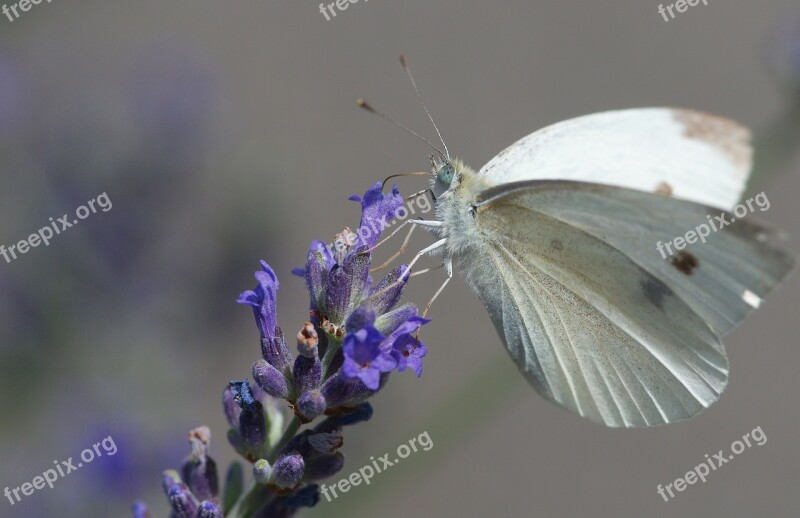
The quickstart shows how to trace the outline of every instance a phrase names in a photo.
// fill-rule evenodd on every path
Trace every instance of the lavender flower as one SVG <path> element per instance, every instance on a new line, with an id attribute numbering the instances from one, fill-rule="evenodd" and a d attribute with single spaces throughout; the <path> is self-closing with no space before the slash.
<path id="1" fill-rule="evenodd" d="M 230 426 L 228 441 L 251 464 L 255 483 L 245 494 L 241 494 L 241 468 L 234 463 L 229 473 L 222 504 L 218 503 L 217 467 L 207 454 L 210 433 L 204 426 L 191 432 L 192 453 L 183 464 L 180 477 L 176 471 L 165 472 L 163 484 L 174 516 L 183 516 L 284 517 L 293 516 L 300 508 L 313 506 L 319 501 L 319 488 L 314 482 L 333 476 L 344 466 L 342 428 L 371 419 L 373 409 L 366 401 L 385 385 L 392 371 L 411 369 L 420 377 L 427 348 L 416 336 L 421 326 L 429 321 L 418 316 L 416 307 L 409 304 L 398 306 L 409 276 L 400 277 L 406 266 L 401 264 L 374 285 L 370 274 L 370 251 L 403 202 L 396 185 L 391 194 L 383 194 L 379 182 L 363 195 L 350 198 L 361 203 L 362 215 L 357 233 L 346 228 L 328 244 L 314 240 L 308 253 L 305 268 L 298 273 L 305 278 L 312 321 L 304 323 L 297 335 L 297 356 L 292 358 L 276 316 L 279 281 L 274 271 L 264 260 L 256 273 L 257 287 L 242 292 L 236 301 L 252 308 L 261 342 L 261 358 L 252 364 L 253 387 L 247 380 L 231 381 L 223 393 L 223 409 Z M 283 420 L 276 403 L 285 400 L 295 417 L 278 437 Z M 145 504 L 136 504 L 134 516 L 148 516 Z M 326 416 L 314 425 L 298 433 L 299 427 Z"/>
<path id="2" fill-rule="evenodd" d="M 132 510 L 133 518 L 152 518 L 152 517 L 147 506 L 144 502 L 140 501 L 136 501 L 132 506 Z"/>
<path id="3" fill-rule="evenodd" d="M 344 354 L 343 375 L 350 379 L 360 379 L 370 390 L 378 390 L 381 374 L 390 372 L 396 368 L 398 364 L 396 359 L 392 356 L 390 352 L 381 347 L 385 337 L 375 327 L 369 326 L 357 331 L 349 332 L 345 338 L 343 348 Z"/>

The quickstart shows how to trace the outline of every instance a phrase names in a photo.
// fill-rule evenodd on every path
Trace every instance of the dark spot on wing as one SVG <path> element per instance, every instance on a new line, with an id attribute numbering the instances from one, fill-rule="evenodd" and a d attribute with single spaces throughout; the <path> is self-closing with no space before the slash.
<path id="1" fill-rule="evenodd" d="M 691 275 L 694 269 L 699 266 L 699 261 L 695 256 L 685 251 L 680 251 L 676 256 L 671 259 L 671 264 L 682 273 L 686 275 Z"/>
<path id="2" fill-rule="evenodd" d="M 671 290 L 664 284 L 657 279 L 649 276 L 646 280 L 641 282 L 641 286 L 647 299 L 651 301 L 654 305 L 660 309 L 662 309 L 663 300 L 665 296 L 671 293 Z"/>
<path id="3" fill-rule="evenodd" d="M 563 243 L 559 240 L 554 238 L 551 242 L 551 246 L 556 250 L 560 251 L 563 250 Z"/>

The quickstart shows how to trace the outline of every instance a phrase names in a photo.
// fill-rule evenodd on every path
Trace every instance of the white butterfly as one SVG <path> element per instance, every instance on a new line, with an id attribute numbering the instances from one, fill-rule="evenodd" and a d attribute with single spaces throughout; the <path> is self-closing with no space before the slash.
<path id="1" fill-rule="evenodd" d="M 664 108 L 649 108 L 607 112 L 576 118 L 541 129 L 513 144 L 476 172 L 444 153 L 434 163 L 431 191 L 435 197 L 437 220 L 407 222 L 434 232 L 440 239 L 417 254 L 408 269 L 424 254 L 442 253 L 447 276 L 435 299 L 452 276 L 452 261 L 487 309 L 504 344 L 526 378 L 543 397 L 575 413 L 611 427 L 645 427 L 688 419 L 717 401 L 728 382 L 728 360 L 720 338 L 732 330 L 791 270 L 794 258 L 770 242 L 778 233 L 747 217 L 709 236 L 706 243 L 693 244 L 685 251 L 691 262 L 667 261 L 657 252 L 655 243 L 685 234 L 710 216 L 732 208 L 740 198 L 749 175 L 752 154 L 748 130 L 731 121 L 699 112 Z"/>

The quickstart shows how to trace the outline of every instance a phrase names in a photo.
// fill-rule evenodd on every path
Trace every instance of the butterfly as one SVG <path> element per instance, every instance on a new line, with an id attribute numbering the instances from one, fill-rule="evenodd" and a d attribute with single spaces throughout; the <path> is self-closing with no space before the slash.
<path id="1" fill-rule="evenodd" d="M 729 365 L 722 341 L 793 268 L 794 257 L 781 247 L 782 233 L 733 211 L 746 187 L 753 159 L 749 131 L 733 121 L 697 111 L 668 108 L 644 108 L 604 112 L 575 118 L 540 129 L 508 147 L 476 172 L 444 151 L 431 157 L 430 190 L 434 200 L 436 219 L 407 221 L 433 233 L 439 240 L 419 252 L 407 269 L 425 254 L 441 254 L 447 277 L 434 299 L 452 278 L 454 266 L 485 306 L 503 343 L 527 380 L 542 397 L 566 409 L 608 427 L 646 427 L 689 419 L 717 401 L 728 383 Z M 715 214 L 728 222 L 666 260 L 656 245 L 713 221 Z M 400 58 L 420 98 L 407 63 Z"/>

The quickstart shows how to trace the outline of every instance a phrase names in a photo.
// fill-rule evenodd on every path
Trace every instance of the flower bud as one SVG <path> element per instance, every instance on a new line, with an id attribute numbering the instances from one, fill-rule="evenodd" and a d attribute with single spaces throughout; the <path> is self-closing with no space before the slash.
<path id="1" fill-rule="evenodd" d="M 326 400 L 319 390 L 312 390 L 302 394 L 298 399 L 296 405 L 299 412 L 304 418 L 310 421 L 323 414 L 326 409 Z"/>
<path id="2" fill-rule="evenodd" d="M 272 473 L 272 469 L 267 460 L 263 459 L 260 459 L 254 463 L 253 470 L 254 477 L 257 482 L 261 484 L 267 484 L 269 481 Z"/>
<path id="3" fill-rule="evenodd" d="M 376 317 L 376 311 L 373 306 L 368 303 L 363 303 L 353 311 L 348 318 L 345 325 L 346 330 L 348 333 L 357 331 L 372 325 L 374 324 Z"/>
<path id="4" fill-rule="evenodd" d="M 266 437 L 266 423 L 262 404 L 254 399 L 250 390 L 247 380 L 242 381 L 233 381 L 229 383 L 235 400 L 242 410 L 239 420 L 238 432 L 248 453 L 248 458 L 256 456 L 264 444 Z"/>
<path id="5" fill-rule="evenodd" d="M 389 373 L 384 373 L 381 378 L 378 390 L 372 390 L 366 387 L 362 381 L 358 380 L 353 381 L 349 379 L 340 372 L 331 377 L 322 384 L 320 391 L 326 400 L 328 409 L 334 409 L 343 406 L 351 406 L 364 401 L 376 393 L 385 383 L 388 379 Z"/>
<path id="6" fill-rule="evenodd" d="M 174 513 L 177 517 L 184 518 L 195 518 L 197 514 L 199 505 L 197 500 L 184 483 L 175 483 L 167 491 L 167 497 Z"/>
<path id="7" fill-rule="evenodd" d="M 341 433 L 331 433 L 323 432 L 321 433 L 315 433 L 308 436 L 308 442 L 315 451 L 322 453 L 333 453 L 343 446 L 343 437 Z"/>
<path id="8" fill-rule="evenodd" d="M 280 456 L 273 466 L 271 483 L 282 489 L 290 489 L 295 487 L 302 479 L 304 473 L 305 465 L 303 458 L 300 454 L 293 454 Z"/>
<path id="9" fill-rule="evenodd" d="M 197 518 L 223 518 L 223 514 L 221 509 L 219 505 L 214 501 L 208 501 L 208 500 L 201 503 L 197 514 Z"/>
<path id="10" fill-rule="evenodd" d="M 284 399 L 288 397 L 289 393 L 289 388 L 287 379 L 283 374 L 265 360 L 261 359 L 253 363 L 252 372 L 253 378 L 259 387 L 270 396 L 280 399 Z"/>
<path id="11" fill-rule="evenodd" d="M 317 389 L 320 383 L 322 375 L 322 368 L 320 360 L 318 356 L 312 358 L 308 358 L 304 356 L 298 356 L 295 361 L 293 372 L 295 394 L 301 394 L 310 390 Z"/>
<path id="12" fill-rule="evenodd" d="M 288 373 L 288 370 L 291 366 L 291 362 L 292 358 L 285 341 L 281 327 L 276 327 L 275 336 L 270 338 L 262 338 L 261 345 L 262 357 L 269 363 L 281 372 Z"/>
<path id="13" fill-rule="evenodd" d="M 342 426 L 354 425 L 361 422 L 368 421 L 372 416 L 373 410 L 371 405 L 367 402 L 363 402 L 348 412 L 329 417 L 322 421 L 313 429 L 314 433 L 325 433 L 334 432 L 338 433 Z"/>
<path id="14" fill-rule="evenodd" d="M 389 274 L 370 290 L 371 300 L 377 314 L 383 314 L 392 309 L 398 302 L 401 298 L 410 274 L 407 270 L 407 265 L 400 265 L 392 270 Z M 406 274 L 402 281 L 398 282 L 400 275 L 405 272 Z"/>
<path id="15" fill-rule="evenodd" d="M 340 471 L 344 465 L 344 456 L 339 452 L 332 454 L 322 454 L 312 457 L 306 462 L 305 469 L 304 480 L 309 481 L 323 480 L 331 477 Z"/>
<path id="16" fill-rule="evenodd" d="M 357 301 L 362 298 L 364 290 L 367 285 L 369 274 L 370 258 L 368 254 L 363 255 L 359 253 L 364 250 L 360 249 L 351 253 L 346 257 L 341 265 L 334 266 L 329 273 L 325 289 L 325 311 L 331 323 L 337 326 L 341 326 Z"/>
<path id="17" fill-rule="evenodd" d="M 227 385 L 223 393 L 222 403 L 225 415 L 228 422 L 231 427 L 238 427 L 239 419 L 241 413 L 241 409 L 237 402 L 236 402 L 232 391 L 230 385 Z"/>
<path id="18" fill-rule="evenodd" d="M 318 240 L 311 243 L 308 255 L 305 270 L 305 277 L 310 296 L 310 304 L 311 310 L 317 310 L 323 307 L 325 303 L 324 292 L 329 270 L 336 263 L 326 244 Z"/>
<path id="19" fill-rule="evenodd" d="M 181 482 L 181 479 L 177 471 L 173 470 L 167 470 L 163 472 L 162 479 L 162 488 L 166 495 L 172 486 Z"/>

